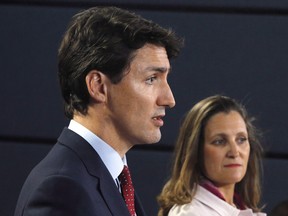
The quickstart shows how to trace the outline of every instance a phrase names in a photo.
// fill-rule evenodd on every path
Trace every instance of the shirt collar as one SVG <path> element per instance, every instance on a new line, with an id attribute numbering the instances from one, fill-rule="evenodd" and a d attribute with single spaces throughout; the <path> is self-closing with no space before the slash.
<path id="1" fill-rule="evenodd" d="M 219 198 L 225 201 L 226 201 L 224 197 L 217 187 L 213 184 L 213 182 L 205 178 L 203 178 L 200 184 L 203 187 L 207 190 L 209 191 Z M 238 208 L 242 210 L 246 209 L 246 208 L 243 201 L 240 196 L 235 190 L 234 192 L 233 201 L 237 207 Z"/>
<path id="2" fill-rule="evenodd" d="M 205 205 L 209 206 L 210 208 L 214 209 L 214 211 L 218 212 L 219 215 L 228 216 L 239 216 L 240 210 L 230 205 L 225 201 L 221 199 L 202 186 L 198 185 L 197 188 L 196 194 L 195 195 L 195 199 L 199 200 L 201 202 Z"/>
<path id="3" fill-rule="evenodd" d="M 74 120 L 71 120 L 69 124 L 68 128 L 76 133 L 85 139 L 93 148 L 98 154 L 103 162 L 107 168 L 113 179 L 117 179 L 124 167 L 124 165 L 127 165 L 127 160 L 125 154 L 123 158 L 121 158 L 119 154 L 108 144 L 88 129 L 79 123 Z"/>

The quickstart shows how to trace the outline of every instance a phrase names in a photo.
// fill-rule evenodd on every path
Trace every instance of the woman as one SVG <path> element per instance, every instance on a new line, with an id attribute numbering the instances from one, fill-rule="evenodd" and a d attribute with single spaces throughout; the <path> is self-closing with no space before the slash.
<path id="1" fill-rule="evenodd" d="M 160 206 L 158 216 L 229 216 L 248 216 L 252 215 L 263 216 L 267 214 L 261 212 L 258 206 L 260 199 L 260 161 L 262 149 L 258 139 L 257 131 L 243 106 L 232 99 L 224 96 L 217 95 L 205 99 L 196 104 L 188 113 L 180 129 L 180 133 L 175 148 L 175 161 L 171 177 L 164 187 L 162 192 L 158 198 Z"/>

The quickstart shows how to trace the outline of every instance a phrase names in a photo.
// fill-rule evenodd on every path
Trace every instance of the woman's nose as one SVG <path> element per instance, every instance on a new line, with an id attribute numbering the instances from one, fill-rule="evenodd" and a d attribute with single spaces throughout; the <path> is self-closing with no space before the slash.
<path id="1" fill-rule="evenodd" d="M 237 143 L 233 142 L 230 142 L 229 145 L 229 149 L 228 154 L 227 152 L 228 157 L 232 157 L 234 158 L 239 156 L 239 151 Z"/>

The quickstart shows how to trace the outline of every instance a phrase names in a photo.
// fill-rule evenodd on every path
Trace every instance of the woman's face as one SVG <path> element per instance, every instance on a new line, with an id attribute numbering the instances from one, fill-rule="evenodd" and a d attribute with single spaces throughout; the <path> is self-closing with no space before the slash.
<path id="1" fill-rule="evenodd" d="M 209 119 L 204 130 L 204 172 L 209 179 L 213 181 L 217 187 L 234 184 L 242 180 L 246 173 L 250 150 L 250 145 L 248 139 L 248 134 L 245 122 L 239 113 L 235 111 L 232 111 L 228 113 L 221 112 L 216 114 Z"/>

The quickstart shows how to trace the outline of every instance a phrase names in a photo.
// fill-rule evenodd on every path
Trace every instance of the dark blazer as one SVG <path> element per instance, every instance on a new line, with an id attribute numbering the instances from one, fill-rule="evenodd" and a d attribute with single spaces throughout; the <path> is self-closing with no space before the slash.
<path id="1" fill-rule="evenodd" d="M 99 156 L 91 146 L 81 137 L 69 129 L 65 128 L 58 139 L 58 141 L 48 154 L 30 173 L 24 184 L 19 197 L 14 216 L 94 216 L 130 216 L 124 200 L 117 187 L 114 180 Z M 137 216 L 143 216 L 145 215 L 136 193 L 135 195 L 135 204 Z"/>

